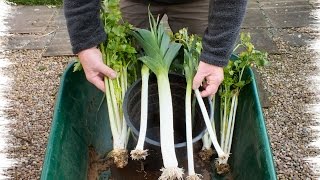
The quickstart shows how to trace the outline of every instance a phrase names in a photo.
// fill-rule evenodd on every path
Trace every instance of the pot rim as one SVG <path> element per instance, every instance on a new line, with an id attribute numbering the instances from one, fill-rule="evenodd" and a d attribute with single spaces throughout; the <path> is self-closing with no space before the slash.
<path id="1" fill-rule="evenodd" d="M 126 106 L 127 106 L 128 102 L 128 97 L 129 95 L 132 91 L 134 87 L 142 81 L 140 77 L 139 79 L 134 82 L 126 91 L 123 103 L 123 111 L 126 123 L 130 128 L 130 129 L 137 137 L 139 136 L 139 132 L 134 126 L 130 120 Z M 161 147 L 160 142 L 151 139 L 146 136 L 145 138 L 145 142 L 155 146 Z M 207 129 L 205 125 L 205 127 L 204 130 L 191 140 L 194 143 L 198 141 L 202 138 L 205 133 Z M 207 97 L 209 106 L 209 117 L 212 117 L 214 112 L 213 111 L 212 102 L 209 97 Z M 175 143 L 175 148 L 187 147 L 187 143 L 185 142 L 180 142 L 182 143 Z M 183 75 L 176 73 L 169 72 L 169 76 L 176 76 L 180 77 L 185 78 Z M 150 72 L 150 76 L 152 75 Z M 214 118 L 210 118 L 211 120 Z"/>

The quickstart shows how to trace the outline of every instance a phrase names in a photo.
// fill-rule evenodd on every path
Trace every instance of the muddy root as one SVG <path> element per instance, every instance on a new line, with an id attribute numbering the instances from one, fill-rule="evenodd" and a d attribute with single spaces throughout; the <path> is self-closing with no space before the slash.
<path id="1" fill-rule="evenodd" d="M 217 174 L 222 175 L 224 175 L 230 172 L 231 168 L 230 170 L 230 165 L 228 164 L 221 164 L 217 162 L 219 161 L 216 161 L 215 164 L 216 169 L 217 173 Z"/>
<path id="2" fill-rule="evenodd" d="M 210 161 L 212 156 L 215 152 L 212 148 L 208 149 L 203 149 L 198 153 L 200 154 L 198 154 L 201 160 L 204 161 Z"/>
<path id="3" fill-rule="evenodd" d="M 124 149 L 116 149 L 112 150 L 108 155 L 108 158 L 111 158 L 113 161 L 114 165 L 118 168 L 124 168 L 128 163 L 128 151 Z"/>

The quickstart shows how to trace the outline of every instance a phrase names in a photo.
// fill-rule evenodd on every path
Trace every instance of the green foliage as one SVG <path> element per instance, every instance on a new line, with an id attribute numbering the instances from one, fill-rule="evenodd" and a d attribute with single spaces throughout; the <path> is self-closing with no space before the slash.
<path id="1" fill-rule="evenodd" d="M 134 65 L 137 61 L 136 51 L 134 47 L 133 37 L 130 34 L 132 27 L 133 26 L 123 21 L 122 18 L 119 5 L 119 0 L 104 0 L 102 4 L 101 18 L 104 23 L 104 29 L 108 36 L 107 41 L 101 44 L 100 48 L 103 55 L 103 59 L 105 63 L 119 74 L 124 73 L 123 71 L 126 71 L 129 85 L 136 80 L 137 75 L 136 74 L 136 66 Z"/>
<path id="2" fill-rule="evenodd" d="M 260 67 L 264 66 L 268 64 L 267 57 L 267 53 L 256 50 L 254 46 L 251 42 L 251 37 L 249 33 L 241 33 L 240 38 L 240 44 L 237 45 L 237 48 L 241 47 L 245 50 L 239 53 L 238 57 L 234 60 L 230 60 L 228 64 L 224 69 L 224 78 L 225 78 L 222 84 L 222 91 L 228 90 L 229 91 L 235 93 L 239 93 L 240 89 L 250 82 L 252 80 L 248 79 L 243 79 L 243 73 L 245 69 L 245 68 L 252 67 Z M 227 94 L 225 93 L 221 93 L 225 95 Z M 232 95 L 232 93 L 228 95 Z"/>
<path id="3" fill-rule="evenodd" d="M 73 67 L 73 72 L 79 71 L 83 71 L 81 70 L 83 69 L 81 64 L 79 60 L 79 59 L 74 60 L 76 61 Z"/>
<path id="4" fill-rule="evenodd" d="M 171 42 L 170 37 L 164 30 L 164 25 L 159 23 L 159 19 L 155 20 L 152 14 L 149 11 L 150 30 L 140 29 L 138 28 L 132 33 L 135 38 L 144 51 L 145 56 L 138 58 L 151 69 L 150 70 L 156 74 L 164 73 L 168 74 L 170 66 L 172 62 L 178 53 L 181 47 L 180 43 Z"/>
<path id="5" fill-rule="evenodd" d="M 189 35 L 186 28 L 184 28 L 180 30 L 176 34 L 172 35 L 171 39 L 182 44 L 183 48 L 184 61 L 183 64 L 184 71 L 187 81 L 193 82 L 192 81 L 192 80 L 196 73 L 199 62 L 199 57 L 202 49 L 201 38 L 192 34 L 193 35 Z"/>
<path id="6" fill-rule="evenodd" d="M 234 51 L 240 47 L 245 50 L 241 51 L 235 60 L 230 60 L 228 64 L 224 69 L 224 79 L 219 89 L 219 93 L 221 97 L 221 109 L 225 110 L 229 114 L 231 107 L 231 100 L 233 96 L 238 96 L 239 92 L 243 87 L 251 82 L 251 79 L 243 79 L 243 74 L 245 69 L 249 67 L 260 67 L 264 66 L 268 64 L 267 57 L 267 53 L 265 53 L 255 49 L 254 45 L 251 42 L 251 38 L 249 33 L 241 33 L 240 38 L 240 44 L 237 45 Z"/>

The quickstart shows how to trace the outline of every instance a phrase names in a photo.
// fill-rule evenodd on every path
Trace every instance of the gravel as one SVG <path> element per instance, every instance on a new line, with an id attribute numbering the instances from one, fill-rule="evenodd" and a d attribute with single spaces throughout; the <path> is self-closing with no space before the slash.
<path id="1" fill-rule="evenodd" d="M 315 139 L 315 133 L 310 127 L 318 124 L 313 118 L 313 114 L 309 112 L 307 108 L 309 104 L 315 104 L 320 101 L 316 94 L 312 89 L 310 85 L 309 77 L 319 70 L 315 64 L 317 52 L 311 51 L 308 46 L 296 47 L 291 46 L 286 42 L 281 39 L 275 39 L 280 53 L 269 56 L 270 64 L 269 66 L 259 71 L 266 90 L 271 94 L 269 99 L 271 104 L 268 109 L 264 109 L 264 113 L 273 153 L 279 179 L 315 179 L 320 175 L 313 172 L 311 164 L 305 160 L 308 157 L 315 157 L 320 151 L 309 144 Z M 319 33 L 306 28 L 292 29 L 290 31 L 302 33 L 313 38 Z"/>
<path id="2" fill-rule="evenodd" d="M 54 103 L 59 84 L 60 77 L 70 58 L 64 57 L 60 57 L 42 58 L 42 51 L 28 50 L 21 50 L 19 51 L 11 51 L 7 52 L 7 57 L 13 64 L 8 67 L 13 83 L 11 86 L 11 90 L 8 95 L 8 99 L 11 100 L 10 106 L 6 113 L 12 121 L 10 125 L 11 130 L 9 131 L 11 137 L 8 143 L 9 149 L 8 148 L 9 157 L 15 159 L 18 163 L 16 164 L 7 171 L 7 175 L 15 179 L 39 179 L 47 143 L 47 139 L 50 129 Z"/>

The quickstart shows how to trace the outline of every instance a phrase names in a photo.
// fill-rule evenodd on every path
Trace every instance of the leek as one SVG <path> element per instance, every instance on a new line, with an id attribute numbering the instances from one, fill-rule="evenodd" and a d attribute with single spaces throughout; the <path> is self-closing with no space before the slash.
<path id="1" fill-rule="evenodd" d="M 164 168 L 159 169 L 163 172 L 159 178 L 160 180 L 167 179 L 183 179 L 183 169 L 178 167 L 178 162 L 176 156 L 174 144 L 173 114 L 172 100 L 170 85 L 168 75 L 170 66 L 173 60 L 176 56 L 182 44 L 170 42 L 170 37 L 165 33 L 163 25 L 159 23 L 159 19 L 155 20 L 151 13 L 149 12 L 150 31 L 143 29 L 137 29 L 132 33 L 144 51 L 145 56 L 138 58 L 156 75 L 158 86 L 159 99 L 160 113 L 160 138 L 161 150 L 163 161 Z"/>
<path id="2" fill-rule="evenodd" d="M 198 180 L 203 176 L 195 173 L 194 164 L 192 134 L 192 97 L 192 85 L 193 79 L 196 73 L 196 68 L 201 49 L 201 47 L 198 48 L 198 52 L 196 47 L 198 38 L 193 35 L 188 35 L 187 30 L 184 28 L 174 35 L 174 40 L 179 42 L 183 45 L 184 49 L 184 65 L 183 63 L 184 70 L 184 74 L 186 79 L 187 85 L 186 89 L 185 102 L 186 134 L 187 148 L 188 170 L 188 174 L 187 179 L 192 180 Z"/>
<path id="3" fill-rule="evenodd" d="M 148 107 L 148 88 L 149 72 L 149 68 L 145 65 L 143 65 L 141 70 L 142 80 L 141 99 L 141 110 L 140 123 L 139 136 L 137 145 L 135 149 L 131 151 L 131 158 L 134 160 L 141 160 L 141 159 L 145 160 L 148 155 L 148 150 L 144 150 L 143 147 L 145 139 L 147 128 Z"/>
<path id="4" fill-rule="evenodd" d="M 184 45 L 185 45 L 184 56 L 185 61 L 184 64 L 185 73 L 187 81 L 187 88 L 189 83 L 192 85 L 192 81 L 197 69 L 198 61 L 199 56 L 201 51 L 201 46 L 196 47 L 196 41 L 192 43 L 189 42 L 190 40 L 185 29 L 179 30 L 179 34 L 175 35 L 175 38 Z M 204 146 L 209 149 L 209 147 L 212 144 L 208 142 L 210 138 L 213 145 L 217 152 L 219 161 L 217 162 L 220 164 L 224 164 L 229 155 L 224 152 L 218 142 L 214 125 L 214 122 L 210 121 L 208 113 L 203 101 L 203 100 L 198 89 L 196 89 L 195 92 L 196 98 L 199 104 L 207 129 L 207 133 L 209 134 L 204 137 Z M 190 161 L 192 165 L 193 163 L 193 156 L 191 156 L 191 153 L 188 153 L 188 164 Z M 192 167 L 194 166 L 189 164 L 189 170 L 193 173 L 194 170 L 190 168 L 194 168 Z M 188 152 L 192 152 L 191 151 L 192 146 L 188 148 Z M 194 176 L 195 175 L 191 173 L 191 180 Z M 187 135 L 187 146 L 188 144 L 188 134 Z M 189 144 L 192 143 L 189 138 Z M 187 130 L 186 128 L 187 132 L 188 133 L 188 128 Z M 200 42 L 197 43 L 200 44 Z"/>
<path id="5" fill-rule="evenodd" d="M 212 143 L 214 147 L 217 152 L 218 156 L 218 162 L 219 164 L 223 164 L 228 157 L 229 155 L 225 153 L 224 153 L 219 144 L 215 133 L 215 130 L 213 130 L 212 124 L 210 121 L 210 119 L 204 103 L 201 96 L 200 92 L 197 88 L 195 91 L 195 94 L 197 98 L 201 111 L 203 115 L 204 121 L 206 125 L 208 133 L 211 139 Z"/>
<path id="6" fill-rule="evenodd" d="M 212 146 L 212 142 L 209 134 L 207 130 L 206 132 L 202 138 L 203 145 L 201 151 L 199 153 L 200 158 L 204 161 L 209 161 L 214 153 L 214 150 L 210 147 Z M 212 116 L 210 118 L 210 122 L 211 120 L 212 127 L 214 131 L 214 134 L 216 134 L 215 127 L 214 117 L 215 101 L 215 96 L 214 94 L 212 101 L 212 113 L 211 111 Z"/>

